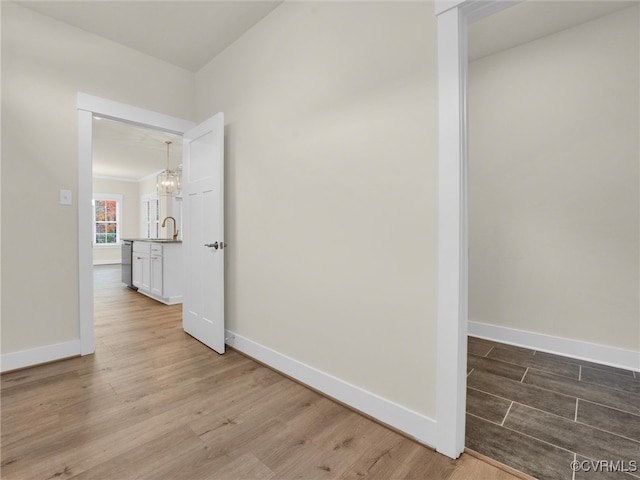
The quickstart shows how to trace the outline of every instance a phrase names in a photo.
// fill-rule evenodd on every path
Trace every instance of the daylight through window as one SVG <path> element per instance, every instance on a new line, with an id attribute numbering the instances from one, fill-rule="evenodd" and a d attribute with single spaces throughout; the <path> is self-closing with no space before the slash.
<path id="1" fill-rule="evenodd" d="M 118 244 L 120 240 L 119 223 L 119 200 L 115 199 L 102 199 L 94 198 L 94 244 L 99 245 Z"/>

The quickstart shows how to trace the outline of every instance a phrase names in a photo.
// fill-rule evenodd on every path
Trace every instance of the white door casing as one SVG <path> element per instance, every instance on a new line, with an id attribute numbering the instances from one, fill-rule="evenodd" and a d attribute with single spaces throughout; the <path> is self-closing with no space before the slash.
<path id="1" fill-rule="evenodd" d="M 225 351 L 224 310 L 224 119 L 223 113 L 219 113 L 185 133 L 183 139 L 183 243 L 185 267 L 183 301 L 183 325 L 184 331 L 222 355 Z"/>
<path id="2" fill-rule="evenodd" d="M 436 389 L 437 451 L 452 458 L 456 458 L 463 452 L 465 435 L 468 300 L 468 236 L 467 173 L 468 167 L 467 146 L 467 33 L 469 24 L 517 4 L 520 0 L 438 0 L 435 4 L 438 26 L 439 148 L 439 248 L 437 374 Z"/>
<path id="3" fill-rule="evenodd" d="M 92 123 L 94 115 L 100 117 L 178 134 L 191 133 L 190 139 L 194 140 L 195 152 L 210 150 L 213 154 L 217 153 L 219 171 L 218 231 L 203 231 L 201 235 L 220 235 L 217 245 L 223 245 L 223 183 L 223 115 L 219 114 L 198 127 L 192 122 L 167 115 L 83 93 L 77 93 L 78 127 L 79 172 L 78 195 L 78 209 L 79 223 L 78 236 L 80 338 L 82 356 L 95 352 L 93 294 L 91 216 L 92 180 Z M 224 260 L 224 252 L 220 249 L 215 251 L 219 255 L 204 257 L 210 260 L 215 257 L 220 279 L 215 282 L 207 282 L 208 286 L 217 285 L 220 291 L 204 297 L 203 305 L 206 318 L 215 318 L 217 328 L 201 331 L 201 325 L 194 329 L 192 335 L 218 351 L 224 352 L 224 330 L 223 315 L 224 283 L 222 279 Z M 198 163 L 195 173 L 202 172 L 206 165 Z M 206 128 L 216 127 L 210 136 L 206 136 Z M 212 229 L 214 225 L 209 221 L 205 228 Z M 188 285 L 190 274 L 185 277 L 185 285 Z M 217 314 L 212 316 L 208 314 L 217 308 Z M 215 330 L 215 340 L 212 334 Z"/>
<path id="4" fill-rule="evenodd" d="M 93 117 L 97 116 L 180 135 L 194 126 L 193 122 L 137 107 L 79 92 L 77 96 L 78 125 L 78 279 L 81 355 L 93 354 L 95 350 L 93 289 L 92 217 L 93 213 L 91 200 L 93 191 L 92 183 L 92 127 Z"/>

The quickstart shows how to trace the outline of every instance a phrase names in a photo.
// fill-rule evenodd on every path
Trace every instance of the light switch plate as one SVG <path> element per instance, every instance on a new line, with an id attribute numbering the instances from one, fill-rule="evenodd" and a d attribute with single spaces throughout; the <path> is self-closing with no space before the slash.
<path id="1" fill-rule="evenodd" d="M 72 194 L 71 190 L 60 190 L 59 197 L 59 201 L 60 205 L 71 205 L 72 203 Z"/>

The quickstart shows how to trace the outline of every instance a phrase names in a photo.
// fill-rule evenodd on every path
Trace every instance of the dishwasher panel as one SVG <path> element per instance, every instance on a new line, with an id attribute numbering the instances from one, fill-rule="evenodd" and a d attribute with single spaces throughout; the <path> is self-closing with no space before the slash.
<path id="1" fill-rule="evenodd" d="M 137 287 L 134 286 L 132 282 L 132 259 L 133 241 L 124 240 L 122 244 L 122 253 L 121 266 L 122 264 L 121 281 L 128 286 L 127 287 L 137 291 Z"/>

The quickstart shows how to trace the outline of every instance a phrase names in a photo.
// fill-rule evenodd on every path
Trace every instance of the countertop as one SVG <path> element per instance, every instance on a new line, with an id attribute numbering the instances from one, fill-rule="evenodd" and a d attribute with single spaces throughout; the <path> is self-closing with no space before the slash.
<path id="1" fill-rule="evenodd" d="M 182 243 L 182 240 L 164 239 L 159 239 L 139 238 L 122 238 L 123 241 L 145 242 L 160 243 Z"/>

